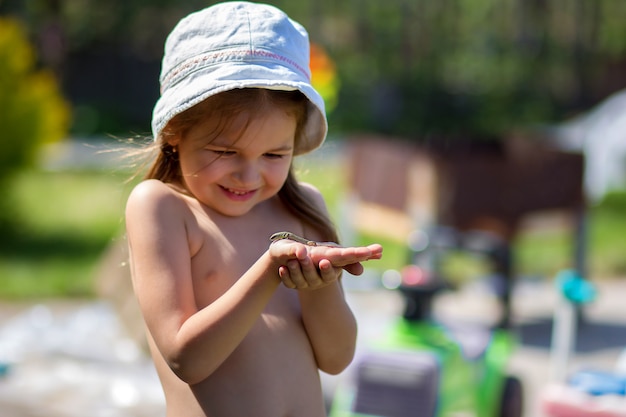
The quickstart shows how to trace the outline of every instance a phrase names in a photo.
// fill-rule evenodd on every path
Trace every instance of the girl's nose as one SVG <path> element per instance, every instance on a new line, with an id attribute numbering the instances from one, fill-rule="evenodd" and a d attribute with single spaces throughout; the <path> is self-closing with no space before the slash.
<path id="1" fill-rule="evenodd" d="M 257 161 L 241 160 L 235 173 L 235 177 L 243 184 L 251 184 L 256 183 L 260 175 L 259 167 Z"/>

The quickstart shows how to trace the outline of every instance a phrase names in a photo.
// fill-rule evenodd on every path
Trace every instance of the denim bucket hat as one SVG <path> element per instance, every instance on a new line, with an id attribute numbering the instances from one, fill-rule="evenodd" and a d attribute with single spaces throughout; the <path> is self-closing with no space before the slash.
<path id="1" fill-rule="evenodd" d="M 178 23 L 166 40 L 160 78 L 161 94 L 153 110 L 152 131 L 155 141 L 173 117 L 214 95 L 226 91 L 241 88 L 261 88 L 290 91 L 298 90 L 308 98 L 308 118 L 301 137 L 296 139 L 294 154 L 303 154 L 318 148 L 324 142 L 327 132 L 324 100 L 310 83 L 311 74 L 309 66 L 309 41 L 307 32 L 300 24 L 292 20 L 282 11 L 269 5 L 246 2 L 226 2 L 220 3 L 189 15 Z"/>

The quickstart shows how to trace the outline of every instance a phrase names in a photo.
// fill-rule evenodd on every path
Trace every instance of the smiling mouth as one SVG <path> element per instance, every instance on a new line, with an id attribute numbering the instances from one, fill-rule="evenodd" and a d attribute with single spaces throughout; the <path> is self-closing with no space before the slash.
<path id="1" fill-rule="evenodd" d="M 238 190 L 222 186 L 221 187 L 222 189 L 227 192 L 236 196 L 241 197 L 249 195 L 255 192 L 253 191 L 255 190 Z"/>

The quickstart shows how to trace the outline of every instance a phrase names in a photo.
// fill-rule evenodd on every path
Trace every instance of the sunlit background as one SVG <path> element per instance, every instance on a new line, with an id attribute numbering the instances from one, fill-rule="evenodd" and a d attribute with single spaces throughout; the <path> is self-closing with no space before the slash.
<path id="1" fill-rule="evenodd" d="M 381 283 L 384 271 L 402 269 L 409 260 L 412 238 L 442 225 L 461 233 L 480 229 L 504 240 L 511 251 L 512 321 L 520 340 L 520 352 L 513 364 L 529 373 L 533 362 L 538 373 L 520 375 L 531 384 L 525 417 L 540 417 L 541 384 L 551 348 L 548 327 L 540 344 L 528 334 L 528 319 L 550 319 L 558 299 L 553 281 L 563 269 L 575 269 L 600 289 L 588 317 L 614 324 L 612 342 L 572 359 L 611 368 L 618 352 L 626 346 L 626 309 L 615 299 L 626 286 L 626 4 L 621 0 L 298 0 L 270 1 L 306 27 L 311 37 L 313 82 L 326 100 L 331 135 L 321 151 L 297 161 L 300 177 L 317 185 L 324 194 L 345 244 L 378 241 L 385 246 L 385 259 L 369 265 L 364 278 L 346 277 L 345 283 L 361 321 L 363 338 L 374 335 L 397 314 L 401 301 Z M 125 250 L 123 209 L 137 169 L 123 155 L 148 137 L 152 107 L 158 96 L 158 76 L 165 37 L 182 16 L 215 2 L 171 0 L 0 0 L 0 230 L 0 416 L 27 417 L 44 408 L 47 416 L 157 416 L 163 406 L 159 386 L 142 351 L 141 327 L 129 287 Z M 487 287 L 490 265 L 481 257 L 457 249 L 446 255 L 440 271 L 475 312 L 490 315 L 494 296 Z M 458 306 L 451 291 L 443 295 L 442 309 Z"/>

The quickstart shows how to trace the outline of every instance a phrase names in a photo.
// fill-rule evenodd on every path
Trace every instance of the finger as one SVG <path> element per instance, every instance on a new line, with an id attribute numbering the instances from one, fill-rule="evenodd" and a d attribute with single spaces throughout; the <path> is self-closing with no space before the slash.
<path id="1" fill-rule="evenodd" d="M 366 247 L 331 247 L 325 246 L 309 248 L 309 255 L 317 265 L 323 259 L 329 260 L 334 267 L 344 267 L 348 265 L 359 263 L 370 260 L 379 259 L 382 257 L 382 246 L 378 244 L 374 244 Z"/>
<path id="2" fill-rule="evenodd" d="M 322 259 L 318 265 L 321 277 L 324 283 L 328 283 L 333 282 L 337 280 L 340 274 L 340 270 L 338 270 L 334 267 L 330 261 L 326 259 Z"/>
<path id="3" fill-rule="evenodd" d="M 291 289 L 295 289 L 296 287 L 291 278 L 289 273 L 289 269 L 285 266 L 280 266 L 279 269 L 278 273 L 281 280 L 286 287 Z"/>
<path id="4" fill-rule="evenodd" d="M 368 246 L 368 247 L 371 251 L 371 255 L 370 259 L 381 259 L 382 257 L 383 251 L 383 247 L 379 244 L 373 244 Z"/>
<path id="5" fill-rule="evenodd" d="M 324 246 L 322 247 L 315 247 L 310 250 L 309 254 L 314 260 L 318 264 L 321 259 L 327 259 L 334 263 L 343 259 L 354 256 L 351 252 L 351 248 L 333 247 Z"/>
<path id="6" fill-rule="evenodd" d="M 362 264 L 360 263 L 353 263 L 355 264 L 350 264 L 343 267 L 344 270 L 349 273 L 353 275 L 360 275 L 364 272 L 364 268 Z"/>
<path id="7" fill-rule="evenodd" d="M 270 244 L 270 253 L 273 257 L 285 259 L 293 259 L 294 257 L 300 259 L 307 256 L 307 246 L 300 243 L 295 242 L 288 240 L 279 240 Z"/>
<path id="8" fill-rule="evenodd" d="M 309 257 L 305 257 L 307 258 L 300 260 L 300 264 L 301 270 L 309 288 L 317 288 L 324 285 L 324 281 L 315 265 Z"/>
<path id="9" fill-rule="evenodd" d="M 287 262 L 287 266 L 291 280 L 294 284 L 296 289 L 303 289 L 308 287 L 308 284 L 302 272 L 301 268 L 300 261 L 296 260 L 291 260 Z"/>
<path id="10" fill-rule="evenodd" d="M 336 267 L 340 267 L 369 260 L 372 255 L 371 251 L 366 248 L 344 248 L 337 251 L 333 251 L 326 253 L 322 256 L 323 259 L 327 259 Z"/>

